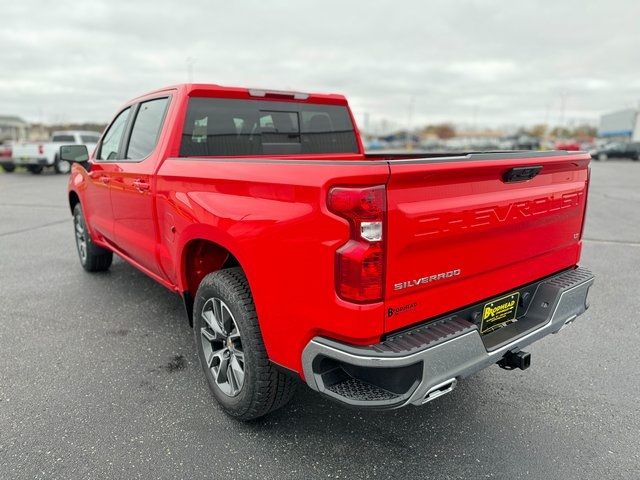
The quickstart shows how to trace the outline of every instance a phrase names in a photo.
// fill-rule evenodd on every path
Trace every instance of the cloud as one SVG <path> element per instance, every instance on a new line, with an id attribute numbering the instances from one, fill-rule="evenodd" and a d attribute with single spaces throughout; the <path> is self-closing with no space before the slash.
<path id="1" fill-rule="evenodd" d="M 490 124 L 552 122 L 559 118 L 561 96 L 565 101 L 566 118 L 573 121 L 595 121 L 601 112 L 637 105 L 640 100 L 640 30 L 637 26 L 640 4 L 635 0 L 588 2 L 573 0 L 514 2 L 492 1 L 377 1 L 359 2 L 298 0 L 244 1 L 193 0 L 181 2 L 101 0 L 92 2 L 23 0 L 4 5 L 0 33 L 0 114 L 17 114 L 34 121 L 107 121 L 121 103 L 150 89 L 187 80 L 187 59 L 192 58 L 195 81 L 201 82 L 342 93 L 349 97 L 357 117 L 386 118 L 402 126 L 413 110 L 413 122 L 433 121 L 476 122 Z"/>

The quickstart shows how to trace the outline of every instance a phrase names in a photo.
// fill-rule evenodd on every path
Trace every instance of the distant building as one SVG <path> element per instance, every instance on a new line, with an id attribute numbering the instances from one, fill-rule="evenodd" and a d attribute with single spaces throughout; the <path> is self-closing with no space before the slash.
<path id="1" fill-rule="evenodd" d="M 601 116 L 598 132 L 598 137 L 607 138 L 612 140 L 635 141 L 640 141 L 640 113 L 638 109 L 626 109 L 606 114 Z"/>
<path id="2" fill-rule="evenodd" d="M 20 140 L 25 138 L 28 130 L 28 124 L 20 118 L 16 116 L 4 116 L 0 115 L 0 142 L 10 140 Z"/>
<path id="3" fill-rule="evenodd" d="M 44 141 L 50 138 L 51 129 L 47 126 L 43 124 L 39 123 L 34 123 L 29 125 L 26 139 L 29 141 Z"/>

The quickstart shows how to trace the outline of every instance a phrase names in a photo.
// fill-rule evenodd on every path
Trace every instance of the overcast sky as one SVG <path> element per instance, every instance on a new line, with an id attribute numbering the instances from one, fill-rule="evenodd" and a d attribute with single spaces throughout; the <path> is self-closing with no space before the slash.
<path id="1" fill-rule="evenodd" d="M 367 112 L 372 124 L 386 118 L 400 126 L 407 125 L 413 107 L 412 124 L 441 121 L 485 125 L 560 123 L 564 98 L 564 122 L 596 121 L 600 113 L 640 104 L 640 0 L 471 1 L 459 0 L 374 1 L 240 0 L 163 2 L 159 0 L 52 1 L 6 0 L 0 10 L 0 114 L 15 114 L 31 121 L 59 122 L 84 121 L 107 122 L 125 100 L 151 89 L 188 80 L 188 59 L 192 59 L 194 80 L 200 82 L 346 94 L 361 125 Z"/>

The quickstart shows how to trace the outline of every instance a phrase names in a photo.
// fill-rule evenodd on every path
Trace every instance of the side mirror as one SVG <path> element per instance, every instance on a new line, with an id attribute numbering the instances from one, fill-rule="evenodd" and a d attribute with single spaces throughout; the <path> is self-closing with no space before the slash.
<path id="1" fill-rule="evenodd" d="M 64 161 L 80 163 L 86 163 L 89 159 L 89 155 L 87 147 L 84 145 L 66 145 L 60 147 L 59 158 Z"/>

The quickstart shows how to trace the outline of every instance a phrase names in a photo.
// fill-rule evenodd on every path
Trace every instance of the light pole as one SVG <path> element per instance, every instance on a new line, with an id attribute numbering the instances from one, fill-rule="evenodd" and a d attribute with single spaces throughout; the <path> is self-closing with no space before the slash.
<path id="1" fill-rule="evenodd" d="M 187 71 L 187 75 L 188 83 L 193 83 L 193 68 L 195 61 L 195 59 L 190 56 L 186 58 Z"/>
<path id="2" fill-rule="evenodd" d="M 408 114 L 407 129 L 405 142 L 407 151 L 412 149 L 412 142 L 410 141 L 412 122 L 413 113 L 415 101 L 415 96 L 411 95 L 410 100 Z"/>

